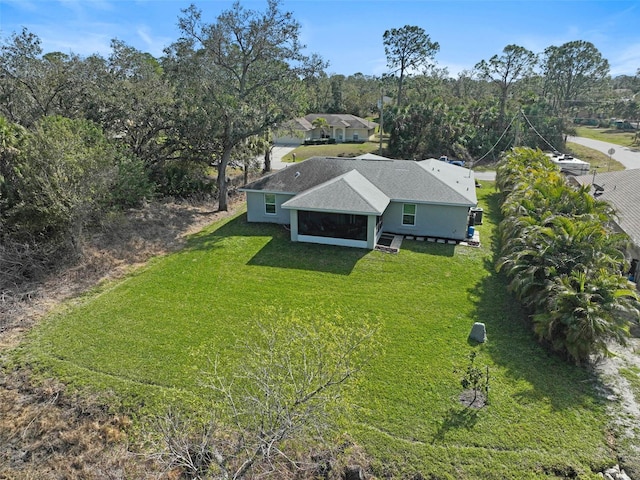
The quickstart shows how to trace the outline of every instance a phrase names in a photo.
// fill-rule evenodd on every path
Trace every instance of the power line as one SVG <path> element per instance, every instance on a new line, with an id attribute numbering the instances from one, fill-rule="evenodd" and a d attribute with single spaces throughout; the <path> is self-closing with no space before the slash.
<path id="1" fill-rule="evenodd" d="M 540 134 L 529 120 L 522 109 L 520 109 L 520 112 L 529 125 L 533 130 L 554 152 L 558 150 Z"/>
<path id="2" fill-rule="evenodd" d="M 522 109 L 520 109 L 513 117 L 499 138 L 493 146 L 481 157 L 476 160 L 475 163 L 479 162 L 492 152 L 500 142 L 509 130 L 511 126 L 519 114 L 523 114 L 522 115 L 529 126 L 553 151 L 558 151 L 554 146 L 541 135 L 533 125 Z"/>
<path id="3" fill-rule="evenodd" d="M 495 149 L 499 142 L 500 142 L 511 126 L 513 122 L 516 118 L 520 112 L 517 112 L 511 120 L 506 128 L 502 134 L 496 142 L 491 148 L 490 150 L 486 152 L 483 156 L 476 160 L 475 164 L 483 159 L 490 153 Z"/>

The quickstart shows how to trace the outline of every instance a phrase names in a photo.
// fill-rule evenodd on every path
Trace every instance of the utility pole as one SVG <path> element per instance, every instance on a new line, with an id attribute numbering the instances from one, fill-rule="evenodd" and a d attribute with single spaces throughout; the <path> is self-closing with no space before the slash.
<path id="1" fill-rule="evenodd" d="M 384 97 L 383 90 L 381 87 L 381 94 L 379 103 L 380 113 L 379 136 L 379 155 L 383 156 L 382 155 L 383 149 L 382 150 L 383 138 L 383 119 Z"/>

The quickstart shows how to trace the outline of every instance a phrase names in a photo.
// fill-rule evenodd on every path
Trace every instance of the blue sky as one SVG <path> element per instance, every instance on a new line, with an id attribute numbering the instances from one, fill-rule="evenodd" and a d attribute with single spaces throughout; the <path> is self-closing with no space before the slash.
<path id="1" fill-rule="evenodd" d="M 330 63 L 327 73 L 379 75 L 387 71 L 382 37 L 385 30 L 410 25 L 421 26 L 441 47 L 435 58 L 438 66 L 448 68 L 450 75 L 455 77 L 460 71 L 472 69 L 477 62 L 500 53 L 508 44 L 517 44 L 538 53 L 551 45 L 558 46 L 572 40 L 591 41 L 610 62 L 612 75 L 626 74 L 634 75 L 640 66 L 640 0 L 394 0 L 283 0 L 283 9 L 293 12 L 301 27 L 301 38 L 309 53 L 318 53 Z M 143 51 L 160 57 L 164 48 L 179 37 L 177 20 L 182 10 L 193 3 L 202 10 L 205 21 L 213 22 L 218 14 L 232 5 L 230 0 L 0 0 L 0 37 L 5 38 L 25 27 L 41 39 L 44 51 L 72 52 L 83 56 L 96 53 L 107 57 L 111 38 L 117 38 Z M 266 1 L 242 0 L 246 8 L 261 10 L 265 9 Z"/>

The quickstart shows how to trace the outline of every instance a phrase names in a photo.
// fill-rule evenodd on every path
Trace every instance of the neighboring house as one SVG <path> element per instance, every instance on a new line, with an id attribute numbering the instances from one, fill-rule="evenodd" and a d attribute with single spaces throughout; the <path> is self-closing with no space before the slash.
<path id="1" fill-rule="evenodd" d="M 591 185 L 593 194 L 598 198 L 609 202 L 615 209 L 617 214 L 613 222 L 614 227 L 618 230 L 626 233 L 630 238 L 632 243 L 627 253 L 631 261 L 630 277 L 640 288 L 640 269 L 639 265 L 640 255 L 640 170 L 631 169 L 622 171 L 601 173 L 595 175 L 586 175 L 574 177 L 577 182 L 582 185 Z"/>
<path id="2" fill-rule="evenodd" d="M 274 143 L 298 145 L 310 140 L 325 139 L 333 139 L 338 143 L 364 141 L 371 139 L 374 134 L 378 124 L 350 114 L 309 114 L 286 123 L 283 127 L 279 129 L 274 136 Z M 313 125 L 318 118 L 322 118 L 327 122 L 323 126 Z"/>
<path id="3" fill-rule="evenodd" d="M 459 241 L 466 240 L 470 209 L 477 206 L 474 175 L 470 170 L 433 159 L 419 161 L 393 160 L 371 154 L 356 158 L 314 157 L 287 167 L 241 188 L 247 195 L 247 218 L 249 222 L 266 222 L 290 225 L 291 240 L 295 241 L 348 246 L 374 249 L 383 232 Z"/>

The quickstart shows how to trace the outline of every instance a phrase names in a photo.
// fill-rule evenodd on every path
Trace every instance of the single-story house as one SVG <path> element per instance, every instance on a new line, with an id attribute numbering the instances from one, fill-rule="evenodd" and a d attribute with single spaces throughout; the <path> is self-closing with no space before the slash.
<path id="1" fill-rule="evenodd" d="M 432 159 L 418 161 L 389 159 L 372 154 L 356 158 L 314 157 L 292 165 L 240 188 L 247 194 L 247 218 L 249 222 L 266 222 L 290 225 L 291 241 L 339 245 L 374 249 L 383 232 L 401 235 L 420 236 L 459 241 L 467 239 L 470 210 L 477 206 L 475 178 L 471 170 Z"/>
<path id="2" fill-rule="evenodd" d="M 591 185 L 593 195 L 602 200 L 608 201 L 613 206 L 617 213 L 616 218 L 611 221 L 616 230 L 626 233 L 632 239 L 627 253 L 631 262 L 629 278 L 640 287 L 640 174 L 640 168 L 621 171 L 599 173 L 595 175 L 585 175 L 574 177 L 576 182 L 582 185 Z"/>
<path id="3" fill-rule="evenodd" d="M 333 139 L 338 143 L 364 141 L 371 139 L 375 133 L 378 124 L 351 114 L 309 114 L 304 117 L 297 118 L 288 122 L 276 131 L 273 143 L 282 144 L 300 145 L 306 141 L 322 139 Z M 319 118 L 323 118 L 327 122 L 322 126 L 313 123 Z"/>

